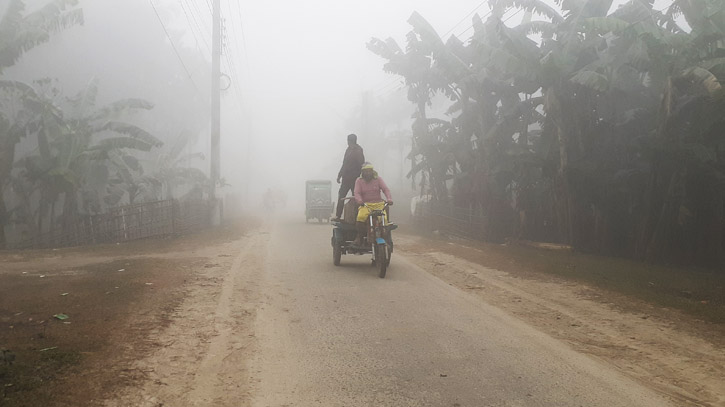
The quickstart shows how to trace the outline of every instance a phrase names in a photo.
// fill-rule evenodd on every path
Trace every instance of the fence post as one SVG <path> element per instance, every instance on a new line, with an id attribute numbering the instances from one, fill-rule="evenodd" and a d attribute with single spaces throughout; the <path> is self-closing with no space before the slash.
<path id="1" fill-rule="evenodd" d="M 175 199 L 171 199 L 171 235 L 175 235 L 177 232 L 176 215 L 177 217 L 177 200 Z"/>
<path id="2" fill-rule="evenodd" d="M 127 232 L 125 214 L 125 207 L 124 209 L 122 206 L 121 211 L 122 228 L 123 232 L 124 240 L 127 240 Z"/>
<path id="3" fill-rule="evenodd" d="M 88 216 L 90 226 L 90 230 L 91 240 L 93 244 L 96 244 L 96 229 L 94 226 L 93 217 L 95 217 L 91 214 L 89 214 L 89 218 Z"/>

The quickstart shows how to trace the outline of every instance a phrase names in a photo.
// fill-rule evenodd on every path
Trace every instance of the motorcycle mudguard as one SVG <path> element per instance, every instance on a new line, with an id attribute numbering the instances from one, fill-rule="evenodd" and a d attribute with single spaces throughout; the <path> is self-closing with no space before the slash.
<path id="1" fill-rule="evenodd" d="M 376 237 L 376 243 L 379 244 L 386 244 L 386 241 L 382 238 L 378 237 L 377 239 Z"/>

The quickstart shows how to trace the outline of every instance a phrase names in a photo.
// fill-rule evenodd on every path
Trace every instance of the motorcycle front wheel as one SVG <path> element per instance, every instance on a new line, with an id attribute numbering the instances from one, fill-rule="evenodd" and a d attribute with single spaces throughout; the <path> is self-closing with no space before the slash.
<path id="1" fill-rule="evenodd" d="M 374 248 L 375 252 L 375 258 L 376 264 L 378 268 L 378 274 L 379 278 L 384 278 L 386 274 L 387 268 L 389 262 L 387 252 L 387 244 L 376 244 Z"/>

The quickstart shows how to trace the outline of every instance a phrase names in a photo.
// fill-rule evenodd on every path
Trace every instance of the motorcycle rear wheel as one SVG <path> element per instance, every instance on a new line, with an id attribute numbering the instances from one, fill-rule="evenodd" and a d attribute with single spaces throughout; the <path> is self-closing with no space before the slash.
<path id="1" fill-rule="evenodd" d="M 340 246 L 338 245 L 334 245 L 333 248 L 333 263 L 335 266 L 339 266 L 341 262 L 342 250 Z"/>

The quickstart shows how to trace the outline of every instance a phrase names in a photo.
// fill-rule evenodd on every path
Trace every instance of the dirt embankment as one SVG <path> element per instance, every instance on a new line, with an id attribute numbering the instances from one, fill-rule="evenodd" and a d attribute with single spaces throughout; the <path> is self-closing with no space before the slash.
<path id="1" fill-rule="evenodd" d="M 220 270 L 232 264 L 235 245 L 252 226 L 248 224 L 240 224 L 175 239 L 140 241 L 126 244 L 67 249 L 0 253 L 0 348 L 7 349 L 5 360 L 0 360 L 0 405 L 11 407 L 20 406 L 84 406 L 101 405 L 103 397 L 113 394 L 122 388 L 135 386 L 148 380 L 149 370 L 134 363 L 156 350 L 168 347 L 175 339 L 160 336 L 174 320 L 186 318 L 180 311 L 191 290 L 208 289 L 207 297 L 216 295 Z"/>
<path id="2" fill-rule="evenodd" d="M 449 283 L 480 298 L 484 301 L 501 308 L 556 338 L 566 342 L 579 351 L 600 358 L 649 387 L 669 395 L 685 405 L 725 406 L 725 326 L 695 318 L 681 311 L 656 305 L 634 297 L 539 271 L 533 263 L 527 268 L 507 254 L 502 256 L 495 247 L 478 242 L 432 240 L 418 236 L 401 234 L 397 241 L 403 254 L 420 267 Z"/>

